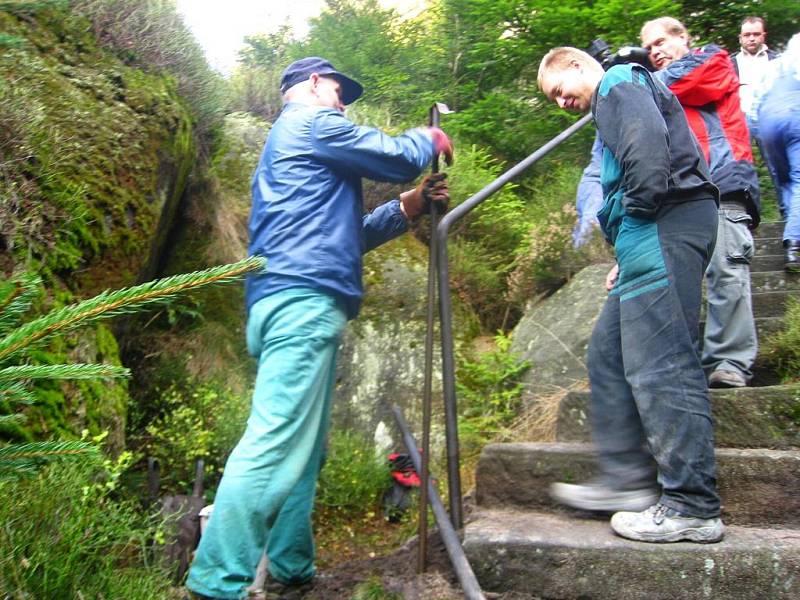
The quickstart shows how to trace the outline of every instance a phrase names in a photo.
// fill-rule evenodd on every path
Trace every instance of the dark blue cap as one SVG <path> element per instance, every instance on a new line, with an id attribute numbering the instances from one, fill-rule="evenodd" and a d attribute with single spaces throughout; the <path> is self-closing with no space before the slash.
<path id="1" fill-rule="evenodd" d="M 337 71 L 329 61 L 319 57 L 307 57 L 291 63 L 284 71 L 281 80 L 280 90 L 283 95 L 293 86 L 306 80 L 314 73 L 323 76 L 330 77 L 338 81 L 341 87 L 341 100 L 346 105 L 351 103 L 358 99 L 363 93 L 363 88 L 361 84 Z"/>

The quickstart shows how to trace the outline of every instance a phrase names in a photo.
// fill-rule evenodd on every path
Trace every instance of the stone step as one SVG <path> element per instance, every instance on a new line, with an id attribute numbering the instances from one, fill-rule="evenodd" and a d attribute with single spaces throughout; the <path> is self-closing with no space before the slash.
<path id="1" fill-rule="evenodd" d="M 780 290 L 760 291 L 752 290 L 751 295 L 753 315 L 757 318 L 782 317 L 786 311 L 786 304 L 789 297 L 797 298 L 800 294 L 796 289 L 782 289 Z M 705 320 L 707 309 L 705 294 L 704 295 L 700 316 L 701 320 Z"/>
<path id="2" fill-rule="evenodd" d="M 487 445 L 481 453 L 476 474 L 476 501 L 482 507 L 510 506 L 527 509 L 551 509 L 559 506 L 549 497 L 549 486 L 556 481 L 580 482 L 589 480 L 596 472 L 594 448 L 591 444 L 559 443 L 500 443 Z M 800 527 L 800 451 L 719 448 L 716 453 L 718 468 L 718 489 L 723 502 L 723 517 L 727 523 L 740 525 Z"/>
<path id="3" fill-rule="evenodd" d="M 464 550 L 481 586 L 486 592 L 505 593 L 516 598 L 544 598 L 551 600 L 787 600 L 800 598 L 800 535 L 797 531 L 728 527 L 723 542 L 708 545 L 687 543 L 651 544 L 626 540 L 613 534 L 606 520 L 575 519 L 558 515 L 500 510 L 479 510 L 465 527 Z"/>
<path id="4" fill-rule="evenodd" d="M 783 269 L 784 265 L 784 253 L 778 254 L 758 254 L 751 260 L 750 267 L 751 272 L 775 271 Z"/>
<path id="5" fill-rule="evenodd" d="M 800 274 L 794 273 L 789 273 L 783 269 L 778 271 L 764 271 L 751 273 L 751 289 L 753 293 L 761 292 L 782 291 L 787 290 L 796 292 L 800 291 Z"/>
<path id="6" fill-rule="evenodd" d="M 765 340 L 779 330 L 782 325 L 782 321 L 780 317 L 776 317 L 755 317 L 755 321 L 757 338 L 760 342 Z M 705 324 L 705 320 L 700 320 L 700 336 L 702 340 Z"/>
<path id="7" fill-rule="evenodd" d="M 756 241 L 757 247 L 761 240 L 772 238 L 782 238 L 785 224 L 785 221 L 774 221 L 764 222 L 762 221 L 754 232 L 754 237 Z"/>
<path id="8" fill-rule="evenodd" d="M 800 448 L 800 384 L 711 390 L 710 396 L 715 423 L 715 437 L 717 445 L 727 447 L 759 447 L 783 449 Z M 555 439 L 560 442 L 590 442 L 589 405 L 589 391 L 569 393 L 560 403 L 555 429 Z"/>
<path id="9" fill-rule="evenodd" d="M 753 312 L 754 316 L 759 318 L 772 317 L 780 317 L 786 312 L 786 303 L 789 297 L 797 298 L 798 292 L 794 290 L 783 290 L 781 291 L 771 291 L 753 292 L 751 295 Z"/>
<path id="10" fill-rule="evenodd" d="M 760 237 L 755 239 L 756 251 L 756 255 L 760 254 L 771 255 L 777 255 L 783 253 L 783 242 L 782 237 Z"/>

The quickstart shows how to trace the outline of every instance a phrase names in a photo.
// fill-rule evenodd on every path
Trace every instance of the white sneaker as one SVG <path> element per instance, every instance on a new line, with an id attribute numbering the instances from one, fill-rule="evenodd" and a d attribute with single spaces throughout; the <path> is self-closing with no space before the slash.
<path id="1" fill-rule="evenodd" d="M 633 490 L 623 490 L 615 489 L 599 483 L 576 484 L 560 483 L 554 483 L 550 489 L 551 496 L 559 503 L 582 510 L 608 512 L 623 511 L 636 511 L 643 510 L 658 501 L 660 494 L 656 489 L 652 488 Z"/>
<path id="2" fill-rule="evenodd" d="M 723 540 L 725 528 L 720 518 L 703 519 L 685 516 L 676 511 L 658 503 L 641 512 L 618 512 L 611 517 L 611 526 L 615 533 L 623 537 L 639 541 L 662 543 L 684 541 L 689 541 L 701 543 L 715 543 Z"/>

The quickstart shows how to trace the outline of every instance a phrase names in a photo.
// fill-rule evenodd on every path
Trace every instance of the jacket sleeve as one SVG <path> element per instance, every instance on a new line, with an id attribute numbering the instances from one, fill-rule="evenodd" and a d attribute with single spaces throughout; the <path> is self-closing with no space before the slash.
<path id="1" fill-rule="evenodd" d="M 338 171 L 343 171 L 351 175 L 382 181 L 399 183 L 409 181 L 419 176 L 434 155 L 434 144 L 428 133 L 422 129 L 410 130 L 401 135 L 393 137 L 373 128 L 355 125 L 338 112 L 325 110 L 318 113 L 312 124 L 312 135 L 313 153 L 319 160 Z"/>
<path id="2" fill-rule="evenodd" d="M 613 72 L 609 71 L 601 84 L 595 110 L 595 121 L 601 138 L 618 162 L 622 170 L 624 193 L 622 202 L 628 216 L 650 219 L 655 218 L 661 199 L 667 193 L 670 170 L 670 157 L 667 126 L 654 98 L 648 83 L 640 80 L 645 76 L 634 71 L 632 81 L 613 81 Z"/>
<path id="3" fill-rule="evenodd" d="M 658 73 L 658 77 L 677 97 L 680 103 L 684 106 L 700 107 L 709 103 L 718 101 L 726 95 L 738 90 L 739 83 L 734 66 L 727 52 L 719 47 L 711 45 L 691 52 L 684 57 L 674 62 Z"/>
<path id="4" fill-rule="evenodd" d="M 377 207 L 370 213 L 363 215 L 363 227 L 365 246 L 365 253 L 397 237 L 408 230 L 408 223 L 400 208 L 400 203 L 397 198 Z"/>
<path id="5" fill-rule="evenodd" d="M 573 245 L 578 247 L 587 241 L 594 225 L 598 223 L 596 214 L 602 206 L 604 200 L 601 182 L 602 142 L 597 134 L 591 150 L 591 160 L 584 170 L 577 188 L 576 197 L 576 206 L 578 217 L 573 233 Z"/>

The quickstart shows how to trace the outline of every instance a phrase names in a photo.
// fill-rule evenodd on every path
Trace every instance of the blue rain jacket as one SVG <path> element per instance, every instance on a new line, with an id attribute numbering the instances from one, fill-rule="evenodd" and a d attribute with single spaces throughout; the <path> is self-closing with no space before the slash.
<path id="1" fill-rule="evenodd" d="M 293 287 L 309 287 L 333 294 L 343 301 L 349 318 L 354 318 L 359 311 L 362 295 L 362 254 L 407 231 L 407 223 L 396 198 L 364 216 L 361 177 L 397 183 L 412 180 L 419 176 L 434 154 L 433 140 L 424 129 L 410 130 L 395 138 L 372 128 L 355 125 L 336 109 L 288 102 L 271 129 L 252 182 L 252 205 L 249 226 L 250 240 L 249 253 L 267 257 L 267 272 L 250 275 L 246 283 L 246 301 L 248 312 L 254 303 L 269 294 Z"/>

